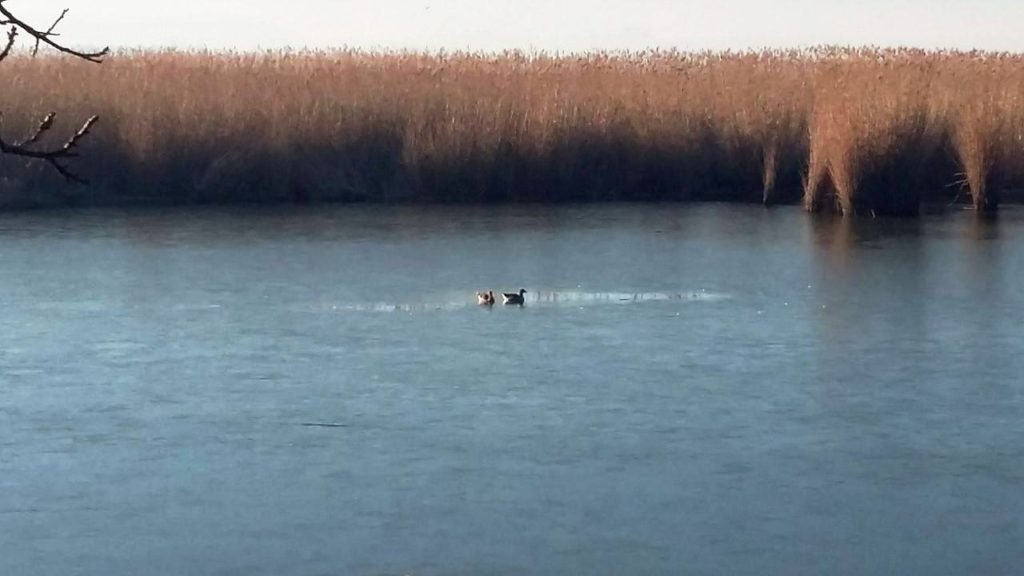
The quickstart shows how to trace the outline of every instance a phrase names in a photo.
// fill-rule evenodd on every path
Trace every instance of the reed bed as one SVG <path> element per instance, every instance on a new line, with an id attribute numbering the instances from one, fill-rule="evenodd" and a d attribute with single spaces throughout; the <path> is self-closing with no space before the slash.
<path id="1" fill-rule="evenodd" d="M 816 48 L 807 50 L 724 53 L 646 52 L 560 56 L 547 54 L 381 53 L 357 51 L 241 53 L 121 52 L 99 67 L 58 57 L 13 57 L 0 66 L 5 136 L 27 132 L 43 113 L 53 110 L 71 131 L 73 122 L 96 112 L 102 119 L 73 168 L 91 181 L 88 187 L 67 183 L 45 165 L 0 157 L 0 205 L 314 201 L 447 202 L 553 202 L 599 200 L 730 200 L 771 203 L 802 203 L 810 210 L 836 209 L 849 214 L 915 214 L 922 202 L 968 199 L 982 210 L 994 210 L 1000 198 L 1024 188 L 1024 56 L 1014 54 L 937 52 L 903 49 Z"/>

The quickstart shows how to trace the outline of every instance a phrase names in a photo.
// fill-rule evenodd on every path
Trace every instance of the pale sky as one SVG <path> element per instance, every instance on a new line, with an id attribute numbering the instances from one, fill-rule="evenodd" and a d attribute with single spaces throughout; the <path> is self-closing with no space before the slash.
<path id="1" fill-rule="evenodd" d="M 64 6 L 72 9 L 62 29 L 64 41 L 80 46 L 212 48 L 351 47 L 399 49 L 463 49 L 493 51 L 509 48 L 570 51 L 660 48 L 701 49 L 803 46 L 817 44 L 896 45 L 1024 51 L 1024 0 L 677 0 L 365 0 L 177 0 L 172 2 L 139 0 L 9 0 L 7 5 L 40 23 L 50 21 Z"/>

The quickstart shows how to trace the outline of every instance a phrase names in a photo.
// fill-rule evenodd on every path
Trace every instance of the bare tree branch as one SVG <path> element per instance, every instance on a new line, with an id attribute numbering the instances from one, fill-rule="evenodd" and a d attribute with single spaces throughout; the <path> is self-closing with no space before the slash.
<path id="1" fill-rule="evenodd" d="M 12 25 L 8 32 L 6 44 L 2 51 L 0 51 L 0 62 L 7 58 L 13 48 L 18 32 L 18 28 Z"/>
<path id="2" fill-rule="evenodd" d="M 61 146 L 57 148 L 39 150 L 30 146 L 38 140 L 40 136 L 51 128 L 55 117 L 55 113 L 50 113 L 42 121 L 35 131 L 24 140 L 20 142 L 8 142 L 0 137 L 0 154 L 9 154 L 31 159 L 43 160 L 48 163 L 67 179 L 84 185 L 88 181 L 75 174 L 62 163 L 63 160 L 79 157 L 75 149 L 82 139 L 88 136 L 92 128 L 99 119 L 98 116 L 92 116 L 84 123 L 80 129 Z M 0 125 L 2 125 L 2 115 L 0 115 Z"/>
<path id="3" fill-rule="evenodd" d="M 96 63 L 101 63 L 103 58 L 109 54 L 109 46 L 98 51 L 88 52 L 74 50 L 52 39 L 56 36 L 54 30 L 67 14 L 69 9 L 65 9 L 48 30 L 44 31 L 37 29 L 15 16 L 5 5 L 8 0 L 0 0 L 0 25 L 11 25 L 23 31 L 36 40 L 36 47 L 32 53 L 37 53 L 39 43 L 45 44 L 58 51 L 85 60 Z"/>
<path id="4" fill-rule="evenodd" d="M 53 32 L 57 26 L 66 16 L 70 9 L 66 7 L 44 34 L 47 37 L 59 36 Z M 40 37 L 36 37 L 34 47 L 32 53 L 33 56 L 37 56 L 40 45 Z"/>
<path id="5" fill-rule="evenodd" d="M 23 148 L 29 145 L 33 144 L 39 140 L 39 138 L 51 128 L 56 115 L 55 113 L 50 113 L 41 121 L 34 133 L 17 145 Z"/>
<path id="6" fill-rule="evenodd" d="M 54 124 L 56 114 L 51 112 L 42 119 L 34 131 L 21 141 L 7 141 L 0 135 L 0 154 L 11 155 L 31 159 L 45 161 L 67 180 L 83 184 L 87 181 L 73 173 L 65 164 L 66 160 L 78 157 L 76 148 L 84 138 L 88 136 L 92 128 L 98 120 L 98 116 L 93 116 L 84 123 L 75 134 L 58 147 L 38 147 L 41 138 L 50 131 Z M 109 53 L 109 48 L 91 52 L 80 51 L 69 48 L 53 39 L 60 35 L 54 31 L 70 11 L 66 8 L 45 31 L 35 28 L 15 16 L 4 4 L 9 0 L 0 0 L 0 26 L 10 26 L 4 46 L 0 53 L 0 63 L 10 55 L 20 30 L 34 39 L 33 56 L 37 55 L 40 45 L 46 45 L 62 53 L 91 62 L 100 63 Z M 4 118 L 0 113 L 0 129 Z"/>

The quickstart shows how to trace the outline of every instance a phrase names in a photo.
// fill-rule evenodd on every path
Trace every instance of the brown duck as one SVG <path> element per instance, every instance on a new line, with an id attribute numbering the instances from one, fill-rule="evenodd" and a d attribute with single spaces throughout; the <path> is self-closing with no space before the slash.
<path id="1" fill-rule="evenodd" d="M 491 305 L 495 304 L 495 298 L 492 290 L 487 292 L 477 292 L 478 305 Z"/>

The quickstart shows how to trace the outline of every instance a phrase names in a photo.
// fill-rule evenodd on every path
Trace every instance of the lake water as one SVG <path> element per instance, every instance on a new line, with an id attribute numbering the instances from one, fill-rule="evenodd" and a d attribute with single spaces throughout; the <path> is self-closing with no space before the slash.
<path id="1" fill-rule="evenodd" d="M 991 223 L 962 211 L 910 221 L 850 221 L 805 215 L 799 209 L 725 205 L 613 205 L 588 207 L 423 208 L 342 207 L 294 209 L 51 212 L 0 217 L 0 575 L 24 575 L 775 574 L 1012 574 L 1024 567 L 1024 211 L 1010 208 Z M 526 307 L 480 308 L 474 291 L 528 289 Z"/>

